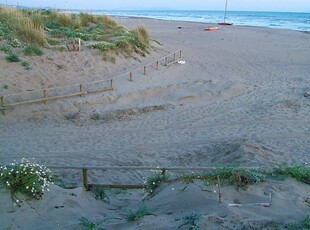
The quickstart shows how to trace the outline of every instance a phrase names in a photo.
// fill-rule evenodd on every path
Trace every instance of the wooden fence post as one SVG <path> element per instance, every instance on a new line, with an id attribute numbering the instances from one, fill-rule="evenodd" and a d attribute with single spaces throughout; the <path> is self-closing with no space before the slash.
<path id="1" fill-rule="evenodd" d="M 165 61 L 164 65 L 167 66 L 168 59 L 169 58 L 165 57 Z"/>
<path id="2" fill-rule="evenodd" d="M 176 61 L 176 53 L 174 53 L 174 59 L 173 63 L 177 62 Z"/>
<path id="3" fill-rule="evenodd" d="M 85 168 L 81 169 L 83 170 L 83 185 L 86 191 L 89 191 L 89 186 L 88 182 L 87 169 Z"/>
<path id="4" fill-rule="evenodd" d="M 111 79 L 110 82 L 110 87 L 113 88 L 113 79 Z"/>
<path id="5" fill-rule="evenodd" d="M 180 55 L 179 57 L 181 60 L 182 56 L 182 50 L 180 50 Z"/>
<path id="6" fill-rule="evenodd" d="M 45 90 L 43 90 L 43 96 L 45 100 L 44 99 L 44 104 L 47 105 L 47 100 L 46 100 L 48 96 L 47 93 L 47 91 Z"/>
<path id="7" fill-rule="evenodd" d="M 1 99 L 1 100 L 2 113 L 5 117 L 6 113 L 6 107 L 4 103 L 4 98 L 2 95 L 0 99 Z"/>
<path id="8" fill-rule="evenodd" d="M 82 91 L 82 84 L 79 85 L 80 93 L 80 97 L 82 97 L 83 96 Z"/>
<path id="9" fill-rule="evenodd" d="M 148 67 L 144 66 L 144 75 L 147 75 L 147 68 Z"/>
<path id="10" fill-rule="evenodd" d="M 156 64 L 156 69 L 159 70 L 159 61 L 157 61 Z"/>
<path id="11" fill-rule="evenodd" d="M 132 77 L 132 72 L 130 72 L 129 75 L 129 81 L 132 82 L 133 82 Z"/>

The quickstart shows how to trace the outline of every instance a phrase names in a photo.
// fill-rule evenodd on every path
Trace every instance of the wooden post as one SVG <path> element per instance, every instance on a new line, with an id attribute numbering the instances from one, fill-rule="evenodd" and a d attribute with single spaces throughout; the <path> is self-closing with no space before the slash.
<path id="1" fill-rule="evenodd" d="M 165 61 L 164 65 L 167 66 L 167 64 L 168 60 L 167 59 L 169 58 L 165 57 Z"/>
<path id="2" fill-rule="evenodd" d="M 5 117 L 6 114 L 6 106 L 4 104 L 4 98 L 5 97 L 1 96 L 1 101 L 2 113 Z"/>
<path id="3" fill-rule="evenodd" d="M 110 87 L 113 88 L 113 79 L 111 79 L 110 82 Z"/>
<path id="4" fill-rule="evenodd" d="M 89 186 L 88 182 L 87 169 L 85 168 L 81 169 L 83 170 L 83 185 L 85 190 L 88 191 L 89 191 Z"/>
<path id="5" fill-rule="evenodd" d="M 179 57 L 181 60 L 182 56 L 182 50 L 180 50 L 180 55 Z"/>
<path id="6" fill-rule="evenodd" d="M 222 203 L 222 197 L 221 190 L 220 179 L 219 175 L 217 175 L 218 183 L 218 193 L 219 203 Z"/>
<path id="7" fill-rule="evenodd" d="M 148 67 L 144 66 L 144 75 L 147 75 L 147 68 Z"/>
<path id="8" fill-rule="evenodd" d="M 47 91 L 45 90 L 43 90 L 43 95 L 44 99 L 46 99 L 47 99 L 48 95 L 47 96 Z M 47 106 L 47 100 L 44 101 L 45 106 L 46 104 Z"/>
<path id="9" fill-rule="evenodd" d="M 175 64 L 176 60 L 176 53 L 174 53 L 174 61 L 173 61 Z"/>
<path id="10" fill-rule="evenodd" d="M 81 39 L 79 37 L 78 42 L 78 51 L 82 50 L 81 49 Z"/>
<path id="11" fill-rule="evenodd" d="M 132 82 L 133 82 L 132 77 L 132 72 L 130 72 L 129 75 L 129 81 Z"/>
<path id="12" fill-rule="evenodd" d="M 82 97 L 83 96 L 82 91 L 82 84 L 79 85 L 80 91 L 80 97 Z"/>
<path id="13" fill-rule="evenodd" d="M 156 69 L 159 70 L 159 61 L 157 61 L 156 64 Z"/>

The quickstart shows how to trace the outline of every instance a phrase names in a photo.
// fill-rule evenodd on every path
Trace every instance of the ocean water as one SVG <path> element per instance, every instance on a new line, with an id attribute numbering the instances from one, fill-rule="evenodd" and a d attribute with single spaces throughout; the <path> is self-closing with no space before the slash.
<path id="1" fill-rule="evenodd" d="M 239 25 L 258 26 L 275 28 L 284 29 L 288 29 L 304 31 L 310 31 L 310 13 L 302 13 L 280 12 L 274 12 L 232 11 L 227 12 L 226 22 L 234 23 L 235 25 Z M 163 10 L 119 10 L 121 11 L 113 10 L 101 10 L 95 12 L 98 14 L 106 14 L 116 16 L 126 16 L 145 17 L 158 19 L 171 20 L 189 21 L 200 22 L 213 23 L 222 22 L 224 19 L 224 11 L 197 11 Z"/>

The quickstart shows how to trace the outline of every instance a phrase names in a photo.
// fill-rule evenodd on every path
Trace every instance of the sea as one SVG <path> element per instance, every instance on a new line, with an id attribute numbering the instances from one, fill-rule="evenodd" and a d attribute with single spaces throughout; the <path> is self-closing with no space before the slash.
<path id="1" fill-rule="evenodd" d="M 310 31 L 310 13 L 279 12 L 266 12 L 244 11 L 228 11 L 226 15 L 225 21 L 237 25 L 255 26 L 275 28 L 282 29 L 287 29 L 303 31 Z M 196 22 L 215 23 L 224 21 L 224 11 L 201 11 L 179 10 L 96 10 L 92 13 L 101 14 L 105 14 L 113 16 L 121 16 L 144 17 L 157 19 L 170 20 L 189 21 Z"/>

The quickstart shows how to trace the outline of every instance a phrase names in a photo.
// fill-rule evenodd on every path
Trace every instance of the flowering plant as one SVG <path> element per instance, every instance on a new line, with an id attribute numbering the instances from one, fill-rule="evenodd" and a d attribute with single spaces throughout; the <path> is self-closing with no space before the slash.
<path id="1" fill-rule="evenodd" d="M 33 198 L 37 199 L 41 198 L 45 189 L 49 191 L 48 187 L 50 183 L 53 183 L 51 174 L 50 170 L 45 167 L 38 164 L 32 163 L 24 158 L 19 162 L 15 162 L 10 165 L 6 166 L 0 166 L 0 184 L 7 188 L 11 190 L 11 194 L 13 201 L 14 199 L 15 193 L 19 192 Z M 15 199 L 16 203 L 19 203 L 18 199 Z"/>

